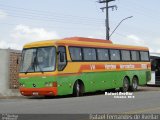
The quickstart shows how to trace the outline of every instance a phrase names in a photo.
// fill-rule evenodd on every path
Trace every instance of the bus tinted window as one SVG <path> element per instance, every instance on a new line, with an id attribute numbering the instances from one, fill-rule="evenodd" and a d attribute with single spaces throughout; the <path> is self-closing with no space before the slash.
<path id="1" fill-rule="evenodd" d="M 116 61 L 120 60 L 120 51 L 118 50 L 110 50 L 110 56 L 111 60 Z"/>
<path id="2" fill-rule="evenodd" d="M 131 59 L 130 55 L 130 51 L 126 50 L 121 50 L 122 60 L 125 61 L 130 61 Z"/>
<path id="3" fill-rule="evenodd" d="M 70 47 L 69 49 L 70 51 L 71 59 L 77 61 L 82 60 L 82 57 L 81 48 L 74 47 Z"/>
<path id="4" fill-rule="evenodd" d="M 131 51 L 131 57 L 133 61 L 139 61 L 140 60 L 140 56 L 139 51 Z"/>
<path id="5" fill-rule="evenodd" d="M 109 60 L 109 56 L 108 51 L 107 49 L 97 49 L 98 59 L 98 60 L 102 61 L 105 60 Z"/>
<path id="6" fill-rule="evenodd" d="M 141 58 L 141 60 L 144 61 L 149 61 L 149 56 L 148 52 L 144 52 L 142 51 L 140 52 Z"/>
<path id="7" fill-rule="evenodd" d="M 61 71 L 66 67 L 67 63 L 67 59 L 66 50 L 65 46 L 59 46 L 58 49 L 59 54 L 58 55 L 58 70 Z"/>
<path id="8" fill-rule="evenodd" d="M 93 48 L 83 48 L 84 60 L 89 60 L 93 61 L 96 60 L 96 50 Z"/>

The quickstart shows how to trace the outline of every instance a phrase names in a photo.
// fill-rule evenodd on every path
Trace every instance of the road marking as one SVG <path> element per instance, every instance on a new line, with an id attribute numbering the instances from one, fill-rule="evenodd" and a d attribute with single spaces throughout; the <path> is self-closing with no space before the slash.
<path id="1" fill-rule="evenodd" d="M 129 111 L 130 112 L 125 112 L 122 114 L 135 114 L 139 113 L 150 112 L 156 110 L 160 110 L 160 107 L 155 107 L 153 108 L 147 108 L 139 110 Z"/>

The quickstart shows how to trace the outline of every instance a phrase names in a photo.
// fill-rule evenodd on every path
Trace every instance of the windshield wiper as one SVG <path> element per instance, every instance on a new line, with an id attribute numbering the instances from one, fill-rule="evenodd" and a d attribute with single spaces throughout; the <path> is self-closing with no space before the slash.
<path id="1" fill-rule="evenodd" d="M 38 61 L 36 57 L 35 59 L 35 63 L 34 61 L 35 65 L 34 67 L 37 66 L 39 67 L 41 73 L 45 73 L 44 72 L 40 66 Z"/>
<path id="2" fill-rule="evenodd" d="M 25 74 L 27 74 L 30 68 L 33 67 L 34 71 L 34 73 L 37 66 L 38 66 L 40 70 L 41 73 L 45 73 L 44 72 L 40 66 L 36 56 L 35 56 L 33 61 L 26 71 Z"/>
<path id="3" fill-rule="evenodd" d="M 33 61 L 28 68 L 25 73 L 26 74 L 27 74 L 30 68 L 33 67 L 34 67 L 34 72 L 35 70 L 34 64 L 36 63 L 34 63 L 35 61 L 36 56 L 35 56 Z"/>

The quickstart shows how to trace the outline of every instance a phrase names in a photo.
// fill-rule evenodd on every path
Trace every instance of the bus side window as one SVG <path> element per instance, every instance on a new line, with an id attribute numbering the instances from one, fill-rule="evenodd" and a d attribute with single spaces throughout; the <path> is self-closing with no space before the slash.
<path id="1" fill-rule="evenodd" d="M 67 63 L 66 49 L 64 46 L 59 46 L 58 49 L 58 71 L 61 71 L 66 67 Z"/>
<path id="2" fill-rule="evenodd" d="M 120 55 L 120 50 L 118 50 L 110 49 L 110 55 L 111 61 L 120 61 L 121 60 Z"/>
<path id="3" fill-rule="evenodd" d="M 140 61 L 140 55 L 139 51 L 131 51 L 131 55 L 132 61 Z"/>

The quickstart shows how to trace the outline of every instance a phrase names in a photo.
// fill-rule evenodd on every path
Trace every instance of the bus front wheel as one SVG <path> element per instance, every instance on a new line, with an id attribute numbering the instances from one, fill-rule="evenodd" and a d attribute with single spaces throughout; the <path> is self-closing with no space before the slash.
<path id="1" fill-rule="evenodd" d="M 73 88 L 73 96 L 78 97 L 83 95 L 83 89 L 84 87 L 82 82 L 78 81 L 76 81 Z"/>
<path id="2" fill-rule="evenodd" d="M 133 77 L 132 81 L 132 85 L 130 87 L 131 91 L 137 91 L 138 87 L 138 78 L 137 77 Z"/>
<path id="3" fill-rule="evenodd" d="M 129 89 L 129 80 L 126 76 L 123 81 L 123 87 L 121 89 L 122 92 L 127 92 Z"/>

